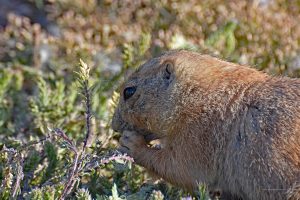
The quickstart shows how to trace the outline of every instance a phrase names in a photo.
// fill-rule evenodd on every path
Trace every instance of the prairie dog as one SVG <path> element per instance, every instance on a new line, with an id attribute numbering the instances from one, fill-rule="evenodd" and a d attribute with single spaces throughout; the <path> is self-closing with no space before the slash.
<path id="1" fill-rule="evenodd" d="M 300 179 L 300 80 L 284 77 L 273 77 L 251 68 L 224 61 L 210 56 L 184 50 L 168 52 L 156 58 L 150 59 L 128 78 L 121 90 L 120 100 L 114 115 L 112 125 L 113 129 L 123 133 L 120 142 L 122 149 L 134 158 L 135 162 L 171 183 L 184 188 L 192 190 L 196 188 L 198 183 L 205 183 L 211 191 L 219 187 L 222 192 L 244 200 L 271 199 L 300 199 L 299 189 Z M 160 138 L 163 148 L 150 148 L 147 144 L 147 138 Z"/>

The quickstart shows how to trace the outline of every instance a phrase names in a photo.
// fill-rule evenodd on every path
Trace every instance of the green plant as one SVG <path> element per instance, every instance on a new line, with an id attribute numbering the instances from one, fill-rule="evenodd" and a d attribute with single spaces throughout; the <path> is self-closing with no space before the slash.
<path id="1" fill-rule="evenodd" d="M 227 22 L 224 26 L 220 28 L 209 36 L 205 41 L 206 45 L 213 47 L 223 52 L 221 53 L 226 57 L 230 56 L 232 54 L 236 47 L 236 39 L 234 33 L 234 32 L 236 29 L 238 24 L 234 21 L 229 21 L 231 22 Z"/>

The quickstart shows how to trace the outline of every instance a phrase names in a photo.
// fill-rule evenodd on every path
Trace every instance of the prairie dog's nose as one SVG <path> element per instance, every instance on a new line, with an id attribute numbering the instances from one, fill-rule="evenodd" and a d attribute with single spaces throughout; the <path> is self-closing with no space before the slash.
<path id="1" fill-rule="evenodd" d="M 112 122 L 111 126 L 113 130 L 117 132 L 121 132 L 122 122 L 121 116 L 119 111 L 117 107 L 116 109 L 113 116 L 112 121 Z"/>

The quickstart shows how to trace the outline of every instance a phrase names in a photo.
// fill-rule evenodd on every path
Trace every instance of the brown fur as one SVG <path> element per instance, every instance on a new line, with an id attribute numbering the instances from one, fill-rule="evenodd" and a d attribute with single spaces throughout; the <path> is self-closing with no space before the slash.
<path id="1" fill-rule="evenodd" d="M 114 116 L 112 125 L 115 130 L 123 133 L 120 141 L 123 149 L 131 155 L 137 163 L 173 184 L 189 189 L 195 189 L 198 183 L 206 183 L 211 191 L 219 187 L 224 193 L 247 199 L 273 199 L 300 199 L 298 182 L 300 182 L 300 80 L 280 77 L 272 77 L 248 67 L 226 62 L 206 55 L 202 55 L 192 52 L 181 50 L 168 52 L 161 56 L 148 61 L 129 77 L 122 89 L 131 86 L 137 87 L 134 95 L 125 101 L 122 95 Z M 162 149 L 150 148 L 145 140 L 144 135 L 150 135 L 160 139 L 162 143 Z M 166 79 L 166 63 L 172 63 L 170 79 Z"/>

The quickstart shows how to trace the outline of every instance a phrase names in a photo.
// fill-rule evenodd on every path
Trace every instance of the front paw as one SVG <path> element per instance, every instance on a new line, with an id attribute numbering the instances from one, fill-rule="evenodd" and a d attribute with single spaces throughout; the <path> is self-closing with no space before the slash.
<path id="1" fill-rule="evenodd" d="M 124 153 L 128 153 L 127 154 L 135 159 L 137 159 L 141 153 L 144 148 L 148 146 L 147 145 L 143 135 L 136 133 L 138 132 L 132 131 L 124 131 L 119 141 L 121 146 L 119 150 Z"/>

